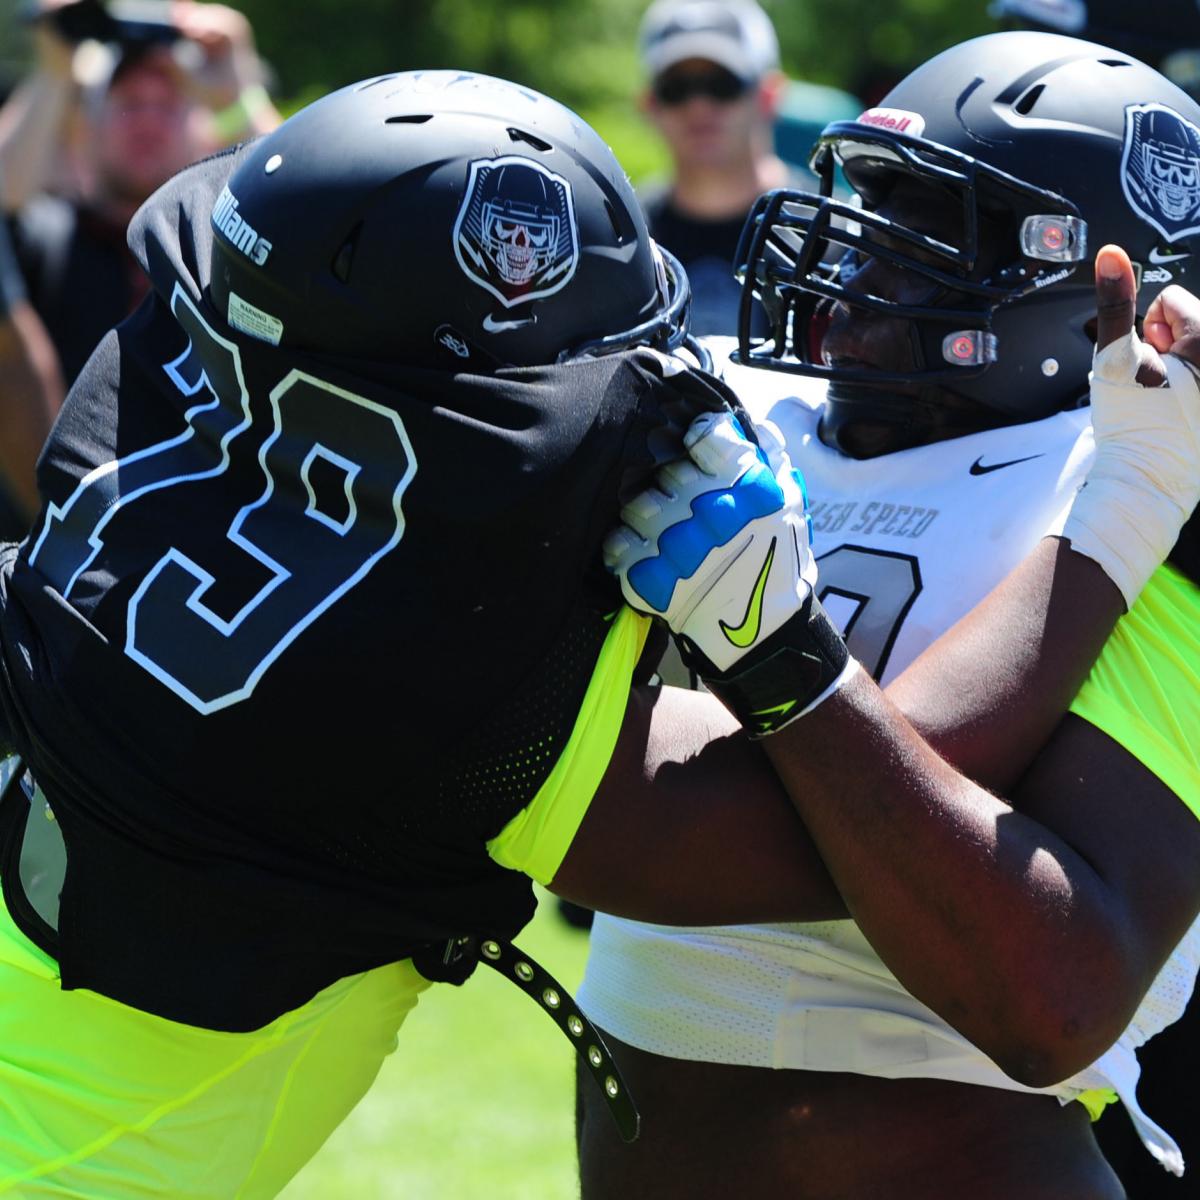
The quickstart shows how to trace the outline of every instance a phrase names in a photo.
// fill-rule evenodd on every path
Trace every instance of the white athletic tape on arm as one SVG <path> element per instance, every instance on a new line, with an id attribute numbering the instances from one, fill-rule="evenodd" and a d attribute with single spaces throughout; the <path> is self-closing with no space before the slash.
<path id="1" fill-rule="evenodd" d="M 1200 386 L 1192 367 L 1174 355 L 1163 355 L 1169 382 L 1161 388 L 1145 388 L 1135 382 L 1140 345 L 1133 332 L 1096 354 L 1091 384 L 1092 420 L 1097 446 L 1096 460 L 1072 507 L 1062 532 L 1074 549 L 1097 562 L 1118 586 L 1129 608 L 1171 548 L 1200 498 Z"/>

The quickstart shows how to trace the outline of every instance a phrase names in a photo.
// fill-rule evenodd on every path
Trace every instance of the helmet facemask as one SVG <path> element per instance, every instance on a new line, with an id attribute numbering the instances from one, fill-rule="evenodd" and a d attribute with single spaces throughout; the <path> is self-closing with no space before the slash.
<path id="1" fill-rule="evenodd" d="M 1102 46 L 1052 34 L 1013 31 L 972 39 L 939 54 L 894 87 L 881 106 L 827 128 L 813 153 L 820 194 L 776 193 L 764 198 L 751 214 L 737 257 L 745 287 L 738 351 L 742 361 L 829 379 L 832 406 L 867 397 L 879 412 L 919 400 L 933 414 L 939 405 L 958 414 L 951 421 L 926 420 L 923 441 L 971 431 L 970 405 L 978 411 L 973 428 L 1040 419 L 1086 401 L 1094 338 L 1095 294 L 1088 252 L 1110 241 L 1127 249 L 1142 284 L 1195 286 L 1200 262 L 1200 107 L 1147 65 Z M 910 362 L 847 361 L 847 354 L 826 354 L 819 322 L 848 309 L 864 320 L 908 322 L 915 350 Z M 929 188 L 938 212 L 887 220 L 895 178 Z M 773 324 L 768 339 L 751 339 L 748 322 L 752 294 L 760 296 Z M 861 199 L 862 209 L 835 198 L 834 180 L 838 168 Z M 1147 285 L 1138 293 L 1138 313 L 1145 313 L 1157 288 Z"/>
<path id="2" fill-rule="evenodd" d="M 978 382 L 998 359 L 1005 312 L 1013 306 L 1072 275 L 1087 253 L 1087 229 L 1075 205 L 1061 195 L 1034 186 L 951 149 L 902 133 L 845 122 L 827 128 L 812 158 L 821 186 L 820 194 L 782 191 L 761 198 L 746 224 L 737 258 L 745 288 L 739 324 L 739 360 L 830 380 L 831 395 L 867 409 L 900 409 L 888 418 L 906 427 L 909 445 L 1008 422 L 977 403 Z M 837 322 L 906 328 L 909 354 L 887 354 L 887 362 L 837 354 Z M 755 342 L 749 333 L 750 297 L 760 298 L 771 322 L 771 335 Z M 857 204 L 836 199 L 832 192 L 838 167 L 855 189 Z M 1074 401 L 1077 392 L 1049 401 L 1051 412 Z"/>

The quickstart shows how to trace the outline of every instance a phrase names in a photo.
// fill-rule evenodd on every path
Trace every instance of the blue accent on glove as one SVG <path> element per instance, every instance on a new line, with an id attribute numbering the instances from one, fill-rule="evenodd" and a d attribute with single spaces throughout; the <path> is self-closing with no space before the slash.
<path id="1" fill-rule="evenodd" d="M 677 582 L 694 574 L 708 555 L 716 548 L 725 545 L 755 520 L 780 510 L 784 504 L 783 492 L 770 469 L 764 462 L 749 468 L 730 488 L 703 493 L 691 502 L 692 516 L 667 528 L 657 539 L 657 554 L 635 563 L 627 573 L 628 584 L 656 611 L 666 612 Z"/>
<path id="2" fill-rule="evenodd" d="M 658 555 L 637 562 L 627 573 L 629 584 L 646 602 L 650 607 L 659 612 L 665 612 L 669 604 L 670 598 L 681 576 L 675 565 L 664 557 Z"/>

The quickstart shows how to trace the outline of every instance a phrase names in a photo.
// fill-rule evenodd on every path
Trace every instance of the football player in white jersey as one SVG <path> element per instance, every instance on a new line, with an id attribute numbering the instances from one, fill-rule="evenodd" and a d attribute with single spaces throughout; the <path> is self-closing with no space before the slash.
<path id="1" fill-rule="evenodd" d="M 890 697 L 950 763 L 1013 801 L 882 801 L 870 751 L 854 761 L 820 743 L 820 711 L 764 741 L 846 905 L 806 924 L 681 929 L 597 917 L 581 1004 L 615 1039 L 645 1119 L 642 1141 L 620 1149 L 581 1091 L 581 1169 L 585 1196 L 1119 1197 L 1123 1193 L 1093 1143 L 1088 1120 L 1118 1097 L 1126 1106 L 1147 1148 L 1168 1170 L 1182 1172 L 1173 1139 L 1138 1108 L 1136 1049 L 1186 1005 L 1197 971 L 1200 680 L 1196 519 L 1140 597 L 1141 585 L 1123 566 L 1106 563 L 1107 580 L 1041 606 L 1016 603 L 1012 578 L 937 649 L 920 652 L 973 608 L 1027 554 L 1053 557 L 1061 571 L 1055 588 L 1079 567 L 1056 534 L 1093 458 L 1087 401 L 1093 342 L 1125 344 L 1136 273 L 1143 284 L 1192 283 L 1200 249 L 1200 109 L 1142 64 L 1103 48 L 1042 34 L 1006 33 L 953 48 L 902 82 L 885 102 L 856 121 L 829 126 L 816 153 L 827 183 L 838 163 L 863 200 L 861 212 L 823 197 L 775 194 L 759 204 L 739 256 L 753 290 L 776 318 L 773 340 L 753 346 L 743 334 L 738 356 L 744 363 L 781 367 L 826 385 L 732 367 L 727 374 L 754 417 L 779 428 L 805 475 L 820 573 L 816 591 L 862 665 L 887 684 Z M 1050 733 L 1050 680 L 1069 697 L 1080 683 L 1073 673 L 1107 606 L 1130 608 L 1073 705 L 1073 714 Z M 1122 270 L 1120 254 L 1101 256 L 1126 292 L 1097 316 L 1086 242 L 1120 241 L 1134 259 Z M 1135 301 L 1144 334 L 1157 348 L 1176 350 L 1146 285 Z M 1068 544 L 1089 555 L 1090 531 L 1067 524 Z M 838 269 L 826 273 L 830 244 L 845 248 Z M 1195 336 L 1194 314 L 1173 335 Z M 1134 498 L 1132 527 L 1148 528 Z"/>

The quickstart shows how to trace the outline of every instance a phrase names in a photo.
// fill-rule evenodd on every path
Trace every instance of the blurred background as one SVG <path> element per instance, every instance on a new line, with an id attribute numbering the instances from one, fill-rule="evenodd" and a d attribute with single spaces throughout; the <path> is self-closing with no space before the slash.
<path id="1" fill-rule="evenodd" d="M 253 25 L 259 51 L 275 75 L 270 90 L 284 115 L 335 87 L 377 74 L 418 67 L 464 67 L 523 82 L 568 104 L 602 132 L 636 183 L 666 168 L 665 150 L 630 102 L 644 81 L 636 49 L 636 31 L 646 0 L 376 0 L 245 0 L 237 5 Z M 783 68 L 790 78 L 837 88 L 870 102 L 914 65 L 956 41 L 997 28 L 981 0 L 763 0 L 779 35 Z M 28 30 L 18 19 L 21 0 L 0 0 L 0 95 L 24 76 L 32 56 Z M 808 107 L 798 95 L 786 111 Z"/>

